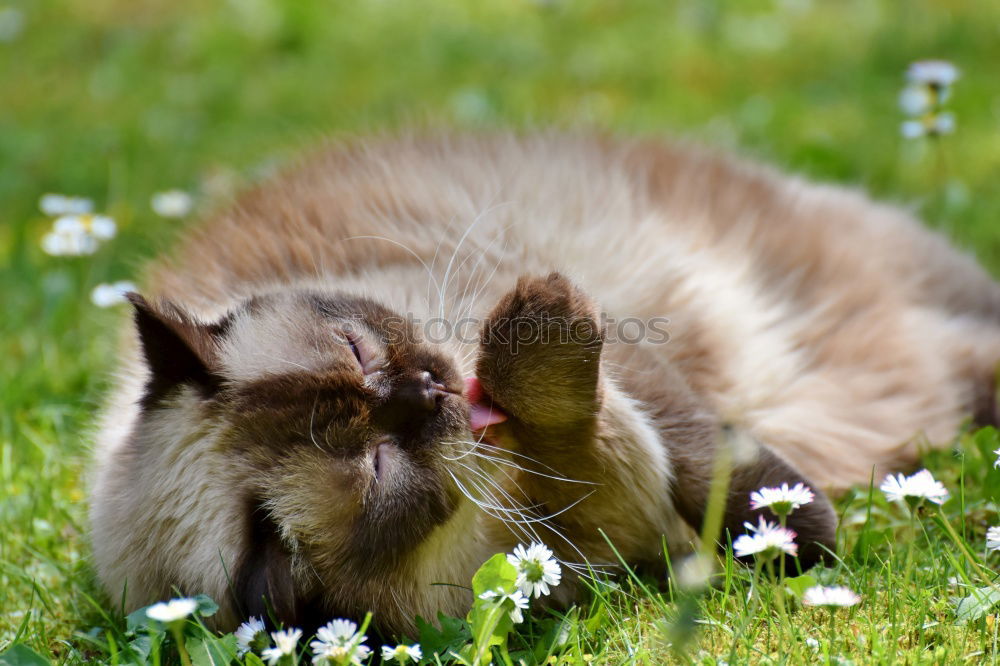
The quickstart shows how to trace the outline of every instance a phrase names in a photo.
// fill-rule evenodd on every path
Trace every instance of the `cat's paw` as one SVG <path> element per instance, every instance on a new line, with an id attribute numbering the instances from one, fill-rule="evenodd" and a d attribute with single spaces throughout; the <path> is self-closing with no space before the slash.
<path id="1" fill-rule="evenodd" d="M 603 335 L 597 306 L 590 298 L 564 276 L 554 272 L 545 277 L 521 277 L 515 288 L 503 297 L 485 321 L 481 334 L 481 349 L 476 372 L 485 390 L 513 418 L 530 426 L 562 429 L 590 422 L 597 413 L 600 399 L 599 382 Z"/>

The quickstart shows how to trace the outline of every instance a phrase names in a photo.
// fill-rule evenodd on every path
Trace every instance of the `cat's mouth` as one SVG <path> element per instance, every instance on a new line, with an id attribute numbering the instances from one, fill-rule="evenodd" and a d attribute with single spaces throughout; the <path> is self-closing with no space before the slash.
<path id="1" fill-rule="evenodd" d="M 479 380 L 475 377 L 465 378 L 465 387 L 464 396 L 470 404 L 469 424 L 471 430 L 475 433 L 483 432 L 490 426 L 498 424 L 507 420 L 508 416 L 500 407 L 493 403 L 492 399 L 485 393 Z"/>

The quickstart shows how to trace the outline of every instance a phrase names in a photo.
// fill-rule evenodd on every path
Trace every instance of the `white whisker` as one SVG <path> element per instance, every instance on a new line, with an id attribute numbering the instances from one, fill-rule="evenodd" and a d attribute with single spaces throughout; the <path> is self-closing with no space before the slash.
<path id="1" fill-rule="evenodd" d="M 485 502 L 478 500 L 471 496 L 453 473 L 449 469 L 448 473 L 459 486 L 460 491 L 490 515 L 506 524 L 510 530 L 511 524 L 516 524 L 530 531 L 532 537 L 539 542 L 546 543 L 535 530 L 533 525 L 540 524 L 549 532 L 567 544 L 582 560 L 586 561 L 586 557 L 578 547 L 556 527 L 549 522 L 553 518 L 571 509 L 592 495 L 596 490 L 592 491 L 560 510 L 550 515 L 541 517 L 530 516 L 527 511 L 500 506 L 494 497 L 472 479 L 468 480 L 469 484 L 493 499 L 494 505 L 487 505 L 489 510 L 484 509 Z M 520 506 L 504 489 L 498 487 L 494 479 L 488 479 L 489 483 L 515 505 Z M 458 464 L 477 476 L 482 476 L 481 472 L 472 469 L 467 465 L 460 463 Z M 520 520 L 508 517 L 512 514 L 519 516 Z M 493 511 L 499 511 L 501 515 L 496 515 Z"/>
<path id="2" fill-rule="evenodd" d="M 460 238 L 453 251 L 445 270 L 445 274 L 442 280 L 442 293 L 446 295 L 454 262 L 465 241 L 474 228 L 489 214 L 504 204 L 500 204 L 494 205 L 490 204 L 474 218 L 463 234 Z M 444 303 L 442 302 L 439 315 L 443 319 L 445 319 L 445 314 Z"/>
<path id="3" fill-rule="evenodd" d="M 520 458 L 544 468 L 556 475 L 560 474 L 558 470 L 556 470 L 550 466 L 545 464 L 538 460 L 522 453 L 505 449 L 488 443 L 484 441 L 479 441 L 476 443 L 478 447 L 497 452 L 504 453 Z"/>
<path id="4" fill-rule="evenodd" d="M 520 526 L 512 522 L 503 515 L 498 515 L 492 510 L 491 505 L 484 503 L 481 499 L 474 496 L 450 470 L 446 471 L 459 489 L 462 494 L 486 514 L 502 523 L 510 531 L 512 535 L 519 539 L 528 538 L 530 539 L 530 535 Z"/>
<path id="5" fill-rule="evenodd" d="M 495 464 L 512 468 L 525 473 L 562 482 L 586 485 L 600 485 L 595 482 L 573 479 L 555 474 L 548 474 L 524 467 L 511 460 L 497 456 L 493 456 L 488 454 L 477 451 L 475 445 L 455 458 L 444 456 L 446 460 L 457 461 L 469 455 L 472 455 Z"/>
<path id="6" fill-rule="evenodd" d="M 317 393 L 311 410 L 309 428 L 309 436 L 314 446 L 318 449 L 322 450 L 322 448 L 316 440 L 314 429 L 314 422 L 316 409 L 320 395 L 318 391 Z"/>
<path id="7" fill-rule="evenodd" d="M 472 280 L 479 272 L 479 268 L 487 254 L 491 251 L 493 247 L 502 236 L 513 224 L 508 224 L 496 232 L 488 245 L 479 252 L 476 262 L 470 270 L 468 278 L 465 282 L 462 293 L 457 303 L 466 304 L 465 310 L 462 314 L 462 317 L 469 316 L 476 301 L 482 281 L 482 276 L 477 280 L 475 288 L 473 292 L 472 298 L 467 299 L 469 287 L 471 286 Z M 503 257 L 506 250 L 507 242 L 505 236 L 504 247 L 499 256 L 500 258 L 495 265 L 491 275 L 495 273 Z M 473 255 L 469 254 L 456 271 L 457 272 L 463 268 L 465 264 Z"/>
<path id="8" fill-rule="evenodd" d="M 306 371 L 310 371 L 311 369 L 301 364 L 282 358 L 269 354 L 263 352 L 257 351 L 255 354 L 262 357 L 267 358 L 299 368 Z"/>
<path id="9" fill-rule="evenodd" d="M 430 269 L 432 270 L 436 268 L 436 264 L 441 248 L 445 241 L 449 236 L 452 224 L 455 219 L 453 215 L 446 224 L 444 231 L 441 235 L 436 245 L 434 254 L 431 259 Z M 438 290 L 438 306 L 440 307 L 441 300 L 443 296 L 439 288 Z M 430 283 L 428 283 L 427 298 L 428 306 L 430 302 L 429 291 L 430 293 Z"/>
<path id="10" fill-rule="evenodd" d="M 436 279 L 431 269 L 421 257 L 413 250 L 404 244 L 387 237 L 372 235 L 361 235 L 345 238 L 345 240 L 358 240 L 362 239 L 375 240 L 379 240 L 391 243 L 401 248 L 406 251 L 416 259 L 426 271 L 429 278 L 433 283 L 438 293 L 439 301 L 442 301 L 444 296 L 441 286 Z"/>

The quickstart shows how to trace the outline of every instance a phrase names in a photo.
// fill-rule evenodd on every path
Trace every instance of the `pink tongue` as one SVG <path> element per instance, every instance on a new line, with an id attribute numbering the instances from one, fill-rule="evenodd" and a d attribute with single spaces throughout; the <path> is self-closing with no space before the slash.
<path id="1" fill-rule="evenodd" d="M 498 407 L 494 406 L 488 396 L 484 392 L 478 379 L 474 377 L 465 378 L 465 397 L 471 403 L 470 418 L 470 428 L 474 431 L 482 430 L 489 426 L 504 422 L 509 417 Z"/>

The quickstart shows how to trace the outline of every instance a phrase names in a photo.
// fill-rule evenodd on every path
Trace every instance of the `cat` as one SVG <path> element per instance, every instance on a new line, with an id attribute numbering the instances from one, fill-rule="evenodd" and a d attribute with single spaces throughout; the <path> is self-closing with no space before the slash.
<path id="1" fill-rule="evenodd" d="M 748 493 L 762 486 L 804 482 L 817 497 L 790 516 L 805 567 L 835 549 L 835 515 L 821 489 L 834 492 L 915 463 L 919 443 L 948 444 L 966 419 L 995 422 L 994 369 L 1000 357 L 1000 288 L 982 269 L 906 213 L 839 186 L 819 185 L 699 148 L 657 140 L 558 134 L 436 134 L 345 140 L 239 197 L 233 206 L 188 230 L 176 251 L 150 266 L 122 347 L 118 380 L 96 438 L 91 514 L 94 562 L 106 590 L 129 609 L 180 593 L 207 593 L 220 602 L 219 627 L 230 628 L 252 614 L 312 626 L 338 615 L 358 618 L 372 610 L 379 631 L 414 633 L 414 618 L 466 612 L 470 576 L 488 556 L 534 540 L 549 544 L 568 571 L 550 600 L 559 605 L 576 600 L 583 566 L 663 566 L 663 543 L 674 556 L 688 551 L 702 522 L 718 452 L 732 465 L 724 523 L 731 539 L 766 512 L 751 510 Z"/>

